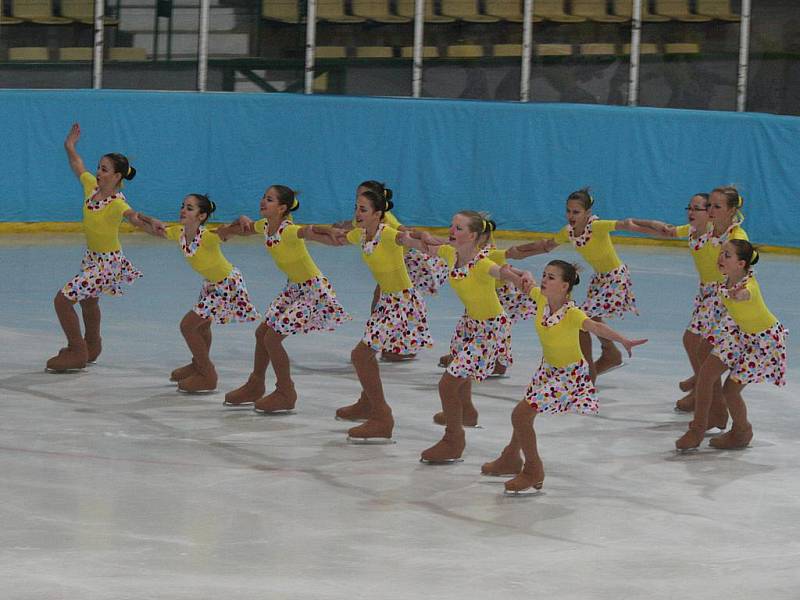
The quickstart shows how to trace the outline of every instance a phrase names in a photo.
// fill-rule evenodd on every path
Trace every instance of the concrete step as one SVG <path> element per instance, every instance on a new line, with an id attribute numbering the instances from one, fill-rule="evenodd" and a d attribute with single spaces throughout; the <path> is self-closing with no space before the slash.
<path id="1" fill-rule="evenodd" d="M 249 35 L 245 33 L 209 32 L 209 57 L 245 56 L 249 55 Z M 173 58 L 184 58 L 196 57 L 197 52 L 198 36 L 197 32 L 173 31 L 172 40 L 172 52 Z M 152 50 L 154 37 L 152 32 L 133 33 L 133 46 L 146 48 L 149 54 Z M 167 34 L 159 32 L 159 54 L 163 56 L 167 47 Z"/>
<path id="2" fill-rule="evenodd" d="M 155 8 L 133 8 L 123 7 L 120 11 L 120 21 L 119 30 L 128 32 L 145 31 L 153 31 L 155 16 Z M 237 24 L 236 10 L 228 7 L 211 8 L 209 17 L 210 21 L 209 27 L 210 31 L 228 31 L 234 29 Z M 173 9 L 173 19 L 172 17 L 173 30 L 196 31 L 199 27 L 199 7 Z M 161 17 L 159 28 L 166 28 L 167 19 Z"/>

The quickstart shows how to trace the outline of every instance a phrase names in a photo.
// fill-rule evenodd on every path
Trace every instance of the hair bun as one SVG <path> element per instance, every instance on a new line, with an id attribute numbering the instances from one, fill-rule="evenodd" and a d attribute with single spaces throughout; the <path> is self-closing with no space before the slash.
<path id="1" fill-rule="evenodd" d="M 759 260 L 760 256 L 758 250 L 759 249 L 753 248 L 753 253 L 750 260 L 750 264 L 751 266 L 756 264 Z"/>
<path id="2" fill-rule="evenodd" d="M 126 180 L 133 180 L 135 177 L 137 172 L 135 168 L 131 165 L 130 165 L 128 169 L 128 172 L 122 177 Z"/>
<path id="3" fill-rule="evenodd" d="M 387 196 L 385 204 L 386 204 L 386 206 L 384 212 L 386 212 L 391 211 L 394 206 L 393 202 L 390 200 L 388 196 Z"/>
<path id="4" fill-rule="evenodd" d="M 580 284 L 580 277 L 578 273 L 576 271 L 574 280 L 573 285 L 577 285 Z"/>
<path id="5" fill-rule="evenodd" d="M 385 184 L 384 187 L 384 196 L 387 201 L 387 202 L 393 199 L 393 192 L 391 188 L 385 187 Z"/>
<path id="6" fill-rule="evenodd" d="M 210 206 L 209 211 L 209 215 L 214 212 L 215 212 L 216 208 L 216 204 L 209 198 L 209 202 Z"/>

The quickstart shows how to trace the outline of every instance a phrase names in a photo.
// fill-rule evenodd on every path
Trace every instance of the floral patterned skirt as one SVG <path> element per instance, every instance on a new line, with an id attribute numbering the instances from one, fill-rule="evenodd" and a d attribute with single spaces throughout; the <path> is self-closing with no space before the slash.
<path id="1" fill-rule="evenodd" d="M 368 321 L 361 341 L 376 352 L 389 352 L 402 355 L 415 354 L 424 348 L 433 346 L 428 326 L 426 305 L 420 294 L 413 287 L 397 292 L 388 293 L 382 292 Z"/>
<path id="2" fill-rule="evenodd" d="M 447 282 L 448 276 L 448 268 L 446 262 L 442 259 L 437 257 L 429 256 L 415 249 L 409 249 L 404 255 L 404 260 L 408 273 L 413 285 L 418 291 L 431 295 L 436 294 L 439 288 Z"/>
<path id="3" fill-rule="evenodd" d="M 586 299 L 581 307 L 588 317 L 618 317 L 623 318 L 626 312 L 631 312 L 638 314 L 629 271 L 625 264 L 611 271 L 604 273 L 594 273 L 588 286 Z"/>
<path id="4" fill-rule="evenodd" d="M 299 333 L 308 333 L 316 331 L 333 331 L 343 322 L 352 319 L 338 301 L 334 289 L 325 277 L 319 276 L 300 283 L 288 281 L 281 293 L 274 299 L 265 311 L 265 323 L 277 333 L 287 336 Z"/>
<path id="5" fill-rule="evenodd" d="M 260 317 L 249 297 L 242 273 L 235 267 L 228 276 L 219 282 L 204 281 L 200 296 L 192 310 L 200 317 L 211 320 L 217 324 L 226 324 L 234 321 L 243 322 L 257 321 Z"/>
<path id="6" fill-rule="evenodd" d="M 717 329 L 723 318 L 727 314 L 727 310 L 717 294 L 717 283 L 701 283 L 697 294 L 694 300 L 694 308 L 687 329 L 690 332 L 701 336 L 705 339 L 710 341 L 713 339 L 715 330 Z"/>
<path id="7" fill-rule="evenodd" d="M 525 399 L 537 413 L 553 413 L 576 412 L 582 414 L 594 414 L 599 410 L 596 389 L 591 380 L 588 364 L 583 358 L 580 362 L 573 363 L 564 367 L 554 367 L 543 360 L 528 387 L 525 395 Z"/>
<path id="8" fill-rule="evenodd" d="M 74 302 L 92 298 L 97 298 L 102 294 L 117 296 L 124 294 L 122 284 L 131 284 L 143 274 L 134 267 L 121 251 L 103 252 L 96 252 L 86 248 L 81 264 L 81 272 L 74 277 L 64 285 L 61 291 L 64 296 Z"/>
<path id="9" fill-rule="evenodd" d="M 454 377 L 463 378 L 473 378 L 478 381 L 482 381 L 492 374 L 497 362 L 510 367 L 513 361 L 507 344 L 510 339 L 510 322 L 505 313 L 492 319 L 476 320 L 464 313 L 458 323 L 450 343 L 450 353 L 454 358 L 447 368 L 447 372 Z"/>
<path id="10" fill-rule="evenodd" d="M 729 367 L 731 379 L 743 384 L 770 382 L 778 386 L 786 385 L 785 376 L 787 364 L 786 349 L 786 340 L 789 332 L 779 321 L 769 328 L 757 333 L 748 333 L 741 330 L 732 317 L 726 314 L 722 321 L 717 333 L 712 354 Z"/>

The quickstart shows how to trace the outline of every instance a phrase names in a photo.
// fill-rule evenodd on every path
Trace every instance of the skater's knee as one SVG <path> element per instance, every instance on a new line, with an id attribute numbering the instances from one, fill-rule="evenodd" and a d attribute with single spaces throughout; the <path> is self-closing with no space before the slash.
<path id="1" fill-rule="evenodd" d="M 359 342 L 353 349 L 351 352 L 351 361 L 355 364 L 370 360 L 372 358 L 374 358 L 374 351 L 361 342 Z"/>
<path id="2" fill-rule="evenodd" d="M 441 397 L 448 397 L 454 395 L 458 390 L 460 386 L 466 383 L 466 379 L 455 377 L 449 373 L 445 373 L 439 380 L 438 389 Z"/>
<path id="3" fill-rule="evenodd" d="M 269 346 L 280 344 L 285 337 L 285 336 L 277 332 L 273 329 L 267 325 L 263 338 L 265 343 Z"/>
<path id="4" fill-rule="evenodd" d="M 74 304 L 73 300 L 68 299 L 60 289 L 56 294 L 54 298 L 54 305 L 56 308 L 70 306 Z"/>
<path id="5" fill-rule="evenodd" d="M 180 329 L 181 333 L 185 336 L 197 330 L 202 323 L 203 319 L 194 313 L 195 312 L 190 311 L 183 317 L 180 323 Z"/>
<path id="6" fill-rule="evenodd" d="M 79 301 L 82 308 L 93 308 L 99 305 L 99 298 L 95 297 L 93 298 L 87 298 Z"/>
<path id="7" fill-rule="evenodd" d="M 512 412 L 511 419 L 512 425 L 516 428 L 531 425 L 535 416 L 535 411 L 527 401 L 523 400 L 518 403 Z"/>
<path id="8" fill-rule="evenodd" d="M 724 382 L 722 389 L 723 394 L 727 397 L 732 396 L 736 396 L 740 394 L 743 387 L 744 387 L 741 383 L 734 381 L 729 375 Z"/>
<path id="9" fill-rule="evenodd" d="M 262 322 L 255 331 L 256 340 L 260 341 L 263 340 L 267 332 L 270 328 L 266 322 Z"/>

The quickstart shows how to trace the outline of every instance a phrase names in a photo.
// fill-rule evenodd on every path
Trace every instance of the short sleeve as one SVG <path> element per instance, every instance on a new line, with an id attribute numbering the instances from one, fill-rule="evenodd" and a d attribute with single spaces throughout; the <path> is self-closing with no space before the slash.
<path id="1" fill-rule="evenodd" d="M 729 234 L 729 239 L 734 239 L 749 240 L 747 234 L 743 228 L 737 226 L 732 230 L 730 236 Z"/>
<path id="2" fill-rule="evenodd" d="M 381 235 L 381 241 L 393 245 L 399 245 L 396 241 L 399 231 L 387 225 L 383 229 Z"/>
<path id="3" fill-rule="evenodd" d="M 437 256 L 445 260 L 449 268 L 452 268 L 455 263 L 455 249 L 452 245 L 444 244 L 439 246 L 437 252 Z"/>
<path id="4" fill-rule="evenodd" d="M 267 220 L 265 217 L 254 222 L 253 226 L 255 231 L 263 234 L 266 229 L 267 225 Z"/>
<path id="5" fill-rule="evenodd" d="M 492 266 L 497 266 L 497 264 L 488 258 L 483 258 L 476 263 L 474 267 L 474 271 L 479 277 L 486 278 L 494 279 L 489 272 Z"/>
<path id="6" fill-rule="evenodd" d="M 281 242 L 288 242 L 292 243 L 297 242 L 299 238 L 298 233 L 301 227 L 295 224 L 290 224 L 285 228 L 281 234 Z"/>
<path id="7" fill-rule="evenodd" d="M 592 232 L 603 233 L 608 233 L 615 230 L 618 222 L 617 220 L 597 220 L 592 223 Z"/>
<path id="8" fill-rule="evenodd" d="M 95 176 L 86 170 L 85 172 L 81 174 L 79 180 L 82 186 L 83 186 L 84 198 L 87 199 L 90 197 L 97 186 L 97 181 Z"/>
<path id="9" fill-rule="evenodd" d="M 687 237 L 690 235 L 691 227 L 688 223 L 675 228 L 675 233 L 676 237 Z"/>
<path id="10" fill-rule="evenodd" d="M 347 233 L 346 238 L 350 244 L 356 245 L 361 243 L 362 233 L 363 230 L 359 228 L 354 228 Z"/>
<path id="11" fill-rule="evenodd" d="M 540 287 L 534 287 L 530 290 L 529 295 L 530 299 L 538 304 L 541 300 L 543 298 Z"/>
<path id="12" fill-rule="evenodd" d="M 132 210 L 129 204 L 125 200 L 119 199 L 114 200 L 113 205 L 116 211 L 122 216 L 126 211 Z"/>
<path id="13" fill-rule="evenodd" d="M 401 224 L 397 218 L 390 212 L 385 212 L 383 218 L 383 222 L 390 227 L 397 229 L 401 228 Z"/>
<path id="14" fill-rule="evenodd" d="M 584 311 L 577 307 L 573 307 L 569 309 L 567 316 L 568 323 L 575 328 L 580 329 L 583 323 L 588 317 Z"/>
<path id="15" fill-rule="evenodd" d="M 183 229 L 183 225 L 173 225 L 166 227 L 165 232 L 168 239 L 176 241 L 179 240 Z"/>
<path id="16" fill-rule="evenodd" d="M 505 264 L 507 261 L 507 249 L 499 249 L 495 248 L 488 252 L 488 259 L 499 265 Z"/>
<path id="17" fill-rule="evenodd" d="M 212 249 L 220 246 L 222 241 L 219 235 L 213 231 L 206 229 L 202 235 L 202 242 L 208 249 Z"/>
<path id="18" fill-rule="evenodd" d="M 563 244 L 569 242 L 568 226 L 565 226 L 555 234 L 554 238 L 555 242 L 559 244 Z"/>

